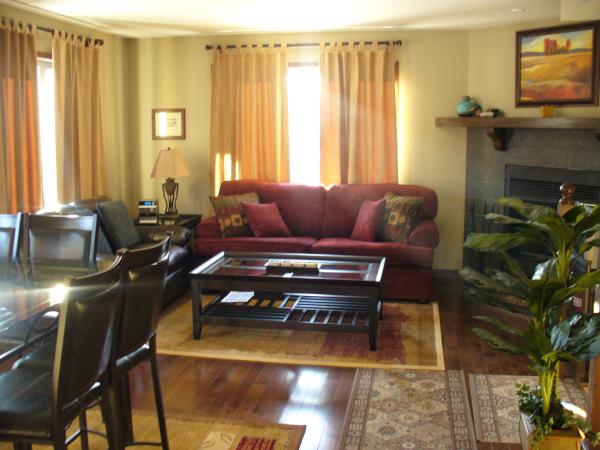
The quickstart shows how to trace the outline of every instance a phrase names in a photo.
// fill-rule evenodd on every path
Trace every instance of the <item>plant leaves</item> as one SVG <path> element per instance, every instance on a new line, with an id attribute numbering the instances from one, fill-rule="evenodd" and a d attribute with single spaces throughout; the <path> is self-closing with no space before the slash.
<path id="1" fill-rule="evenodd" d="M 486 330 L 479 328 L 473 328 L 474 333 L 479 337 L 488 343 L 492 348 L 504 351 L 510 353 L 518 355 L 524 354 L 523 350 L 512 344 L 508 342 L 502 338 Z"/>
<path id="2" fill-rule="evenodd" d="M 568 342 L 569 336 L 571 329 L 571 324 L 569 320 L 564 320 L 557 325 L 551 329 L 551 343 L 552 347 L 555 351 L 560 350 L 564 350 Z"/>
<path id="3" fill-rule="evenodd" d="M 501 331 L 509 334 L 521 336 L 523 331 L 506 324 L 492 317 L 486 316 L 474 316 L 473 318 L 490 324 L 494 326 Z"/>
<path id="4" fill-rule="evenodd" d="M 518 232 L 514 233 L 470 233 L 465 241 L 464 246 L 471 249 L 483 252 L 506 250 L 521 246 L 534 241 L 533 239 Z"/>

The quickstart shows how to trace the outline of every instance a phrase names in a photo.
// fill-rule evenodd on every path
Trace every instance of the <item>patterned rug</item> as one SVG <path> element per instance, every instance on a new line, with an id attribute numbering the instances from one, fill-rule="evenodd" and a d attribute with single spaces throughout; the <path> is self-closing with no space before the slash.
<path id="1" fill-rule="evenodd" d="M 337 450 L 439 449 L 456 450 L 477 450 L 463 372 L 459 371 L 409 371 L 358 369 L 348 407 L 342 437 Z"/>
<path id="2" fill-rule="evenodd" d="M 537 378 L 532 376 L 493 375 L 469 374 L 469 381 L 477 440 L 483 442 L 512 443 L 516 444 L 520 443 L 519 432 L 519 417 L 518 402 L 516 394 L 516 382 L 530 386 L 534 386 L 537 382 Z M 586 401 L 583 393 L 573 379 L 563 379 L 559 385 L 559 395 L 562 400 L 573 404 L 581 408 L 585 408 Z"/>
<path id="3" fill-rule="evenodd" d="M 170 448 L 177 450 L 298 450 L 305 430 L 305 426 L 293 425 L 267 424 L 258 424 L 241 421 L 200 417 L 167 417 L 167 430 Z M 158 442 L 160 438 L 156 418 L 153 414 L 136 412 L 133 417 L 135 438 L 139 441 L 152 442 Z M 88 425 L 90 429 L 106 432 L 101 420 L 100 412 L 95 408 L 88 413 Z M 108 447 L 105 439 L 95 435 L 90 435 L 90 450 L 104 450 Z M 69 450 L 80 450 L 80 443 L 79 439 L 69 446 Z M 0 444 L 0 450 L 12 450 L 12 444 Z M 136 449 L 156 449 L 161 447 L 145 446 L 135 446 Z M 48 446 L 33 446 L 34 450 L 48 449 Z"/>
<path id="4" fill-rule="evenodd" d="M 314 331 L 271 330 L 267 329 L 208 325 L 203 327 L 201 340 L 192 339 L 192 321 L 191 300 L 189 299 L 161 317 L 157 337 L 158 353 L 185 356 L 273 363 L 349 367 L 392 368 L 442 370 L 444 366 L 438 304 L 434 303 L 425 304 L 407 303 L 385 303 L 383 317 L 378 326 L 378 351 L 369 351 L 367 333 L 338 333 Z"/>

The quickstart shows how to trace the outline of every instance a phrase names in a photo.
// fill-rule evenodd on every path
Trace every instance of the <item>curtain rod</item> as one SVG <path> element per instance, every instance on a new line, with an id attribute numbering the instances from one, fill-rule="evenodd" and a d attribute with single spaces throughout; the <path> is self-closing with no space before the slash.
<path id="1" fill-rule="evenodd" d="M 385 40 L 387 41 L 365 41 L 364 44 L 367 45 L 371 45 L 375 43 L 378 45 L 394 45 L 399 46 L 402 44 L 402 40 L 397 40 L 393 41 Z M 292 43 L 285 45 L 288 47 L 311 47 L 320 46 L 321 44 L 317 42 L 311 43 Z M 205 47 L 206 50 L 210 50 L 214 48 L 219 49 L 223 47 L 220 45 L 213 45 L 207 44 Z M 358 45 L 361 43 L 359 41 L 349 42 L 341 42 L 341 45 L 346 46 L 351 45 Z M 225 49 L 231 49 L 238 48 L 236 44 L 225 45 Z M 247 48 L 250 46 L 247 44 L 241 44 L 239 48 Z M 251 44 L 250 47 L 255 48 L 259 47 L 259 44 Z M 264 48 L 269 47 L 269 44 L 261 44 L 260 47 Z M 275 44 L 272 46 L 276 48 L 282 46 L 282 44 Z M 329 42 L 325 42 L 324 45 L 329 46 L 332 44 Z"/>
<path id="2" fill-rule="evenodd" d="M 105 42 L 101 39 L 94 39 L 90 37 L 78 35 L 77 38 L 81 40 L 84 40 L 85 44 L 90 44 L 92 41 L 96 44 L 102 46 Z M 1 19 L 4 24 L 7 20 L 11 24 L 16 24 L 27 27 L 31 30 L 33 26 L 29 23 L 24 23 L 20 21 L 16 21 L 13 19 L 2 16 Z M 57 31 L 55 29 L 42 26 L 36 26 L 36 29 L 48 33 L 53 34 Z"/>

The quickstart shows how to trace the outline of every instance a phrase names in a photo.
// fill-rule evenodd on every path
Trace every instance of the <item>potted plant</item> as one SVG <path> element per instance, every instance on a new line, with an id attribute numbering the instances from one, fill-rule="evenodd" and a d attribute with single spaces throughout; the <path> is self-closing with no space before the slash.
<path id="1" fill-rule="evenodd" d="M 600 229 L 600 207 L 576 206 L 561 217 L 553 208 L 529 204 L 515 198 L 500 198 L 498 203 L 516 215 L 488 214 L 486 219 L 505 226 L 508 231 L 500 233 L 471 233 L 463 244 L 470 249 L 485 252 L 497 252 L 503 261 L 503 270 L 488 268 L 484 274 L 469 268 L 463 268 L 460 273 L 466 284 L 467 292 L 474 298 L 489 305 L 524 314 L 528 321 L 524 328 L 516 328 L 493 317 L 479 316 L 474 317 L 487 326 L 474 328 L 475 333 L 495 349 L 527 356 L 531 368 L 538 377 L 538 385 L 533 389 L 518 385 L 519 409 L 533 426 L 530 442 L 533 448 L 559 448 L 554 444 L 550 447 L 544 439 L 556 430 L 577 430 L 575 437 L 581 439 L 580 433 L 594 443 L 598 442 L 599 435 L 592 433 L 589 425 L 562 406 L 557 393 L 560 363 L 588 360 L 600 354 L 600 315 L 581 312 L 573 313 L 571 308 L 573 297 L 600 282 L 600 271 L 580 274 L 575 269 L 585 253 L 600 243 L 594 236 Z M 538 266 L 532 279 L 526 275 L 508 251 L 529 244 L 536 244 L 548 253 L 548 261 Z"/>

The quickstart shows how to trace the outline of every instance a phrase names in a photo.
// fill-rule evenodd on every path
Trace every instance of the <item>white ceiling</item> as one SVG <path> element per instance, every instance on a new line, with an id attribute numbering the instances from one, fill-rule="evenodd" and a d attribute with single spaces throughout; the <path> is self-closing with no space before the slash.
<path id="1" fill-rule="evenodd" d="M 522 22 L 559 19 L 561 11 L 561 0 L 249 0 L 4 0 L 5 3 L 75 19 L 105 31 L 132 37 L 146 37 L 192 35 L 209 35 L 230 33 L 333 31 L 345 29 L 379 30 L 386 29 L 468 29 Z M 574 0 L 585 4 L 595 0 Z"/>

